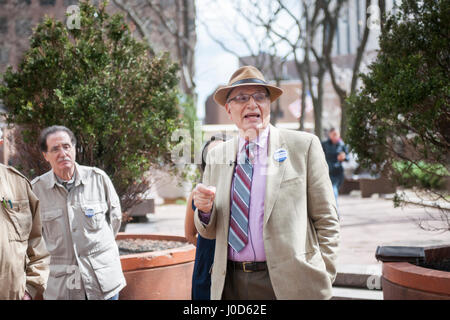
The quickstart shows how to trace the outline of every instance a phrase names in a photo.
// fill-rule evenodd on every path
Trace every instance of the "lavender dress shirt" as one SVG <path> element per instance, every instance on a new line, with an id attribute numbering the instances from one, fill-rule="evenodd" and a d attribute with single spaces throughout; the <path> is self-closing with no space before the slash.
<path id="1" fill-rule="evenodd" d="M 263 234 L 264 206 L 266 187 L 266 183 L 268 160 L 268 148 L 269 126 L 253 141 L 256 144 L 253 150 L 254 157 L 253 162 L 253 174 L 250 201 L 250 205 L 248 229 L 248 243 L 240 252 L 236 252 L 228 245 L 228 259 L 234 261 L 266 261 L 266 257 L 264 247 Z M 238 153 L 237 157 L 238 161 L 243 161 L 245 154 L 244 146 L 245 142 L 244 138 L 240 137 Z M 209 222 L 210 213 L 199 212 L 201 221 L 206 224 Z M 230 194 L 230 200 L 234 184 L 234 174 Z"/>

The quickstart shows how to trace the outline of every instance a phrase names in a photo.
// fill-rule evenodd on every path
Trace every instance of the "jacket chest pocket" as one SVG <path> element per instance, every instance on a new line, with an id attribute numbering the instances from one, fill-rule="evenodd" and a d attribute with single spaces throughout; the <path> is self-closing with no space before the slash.
<path id="1" fill-rule="evenodd" d="M 296 177 L 290 178 L 285 180 L 281 182 L 280 186 L 281 190 L 282 188 L 286 188 L 294 186 L 295 187 L 299 187 L 297 186 L 303 183 L 303 178 L 298 176 Z"/>
<path id="2" fill-rule="evenodd" d="M 83 205 L 82 208 L 83 218 L 84 224 L 87 229 L 91 231 L 95 231 L 99 230 L 102 226 L 105 220 L 105 215 L 107 211 L 108 207 L 106 203 L 102 202 L 96 202 L 94 203 L 88 203 Z"/>
<path id="3" fill-rule="evenodd" d="M 30 209 L 29 200 L 22 200 L 20 201 L 12 201 L 6 204 L 4 208 L 7 214 L 10 218 L 13 228 L 10 232 L 10 239 L 16 241 L 24 241 L 28 240 L 32 227 L 32 214 Z"/>
<path id="4" fill-rule="evenodd" d="M 304 177 L 297 176 L 286 180 L 282 181 L 280 185 L 280 191 L 285 199 L 298 199 L 300 195 L 304 193 L 305 189 Z"/>
<path id="5" fill-rule="evenodd" d="M 54 253 L 57 248 L 62 244 L 63 236 L 64 223 L 62 215 L 63 215 L 63 209 L 51 209 L 49 210 L 43 210 L 41 214 L 41 218 L 44 231 L 44 237 L 47 247 L 47 248 L 50 253 Z"/>

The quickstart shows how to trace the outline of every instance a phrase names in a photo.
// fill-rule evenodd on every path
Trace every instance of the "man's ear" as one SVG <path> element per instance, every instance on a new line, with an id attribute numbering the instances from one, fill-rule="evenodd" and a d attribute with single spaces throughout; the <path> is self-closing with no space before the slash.
<path id="1" fill-rule="evenodd" d="M 231 115 L 231 113 L 230 108 L 228 103 L 226 103 L 224 107 L 225 107 L 227 113 L 230 120 L 232 120 Z"/>
<path id="2" fill-rule="evenodd" d="M 50 161 L 48 160 L 46 152 L 42 152 L 44 159 L 48 162 Z"/>

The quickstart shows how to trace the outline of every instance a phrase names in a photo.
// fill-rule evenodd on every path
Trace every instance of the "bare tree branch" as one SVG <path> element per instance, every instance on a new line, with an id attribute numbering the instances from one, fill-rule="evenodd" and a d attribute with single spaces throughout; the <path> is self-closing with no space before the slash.
<path id="1" fill-rule="evenodd" d="M 119 0 L 112 0 L 121 10 L 127 13 L 130 18 L 136 26 L 139 32 L 150 46 L 151 36 L 150 31 L 150 19 L 145 17 L 149 10 L 153 13 L 159 24 L 170 37 L 161 37 L 161 41 L 167 49 L 175 48 L 176 58 L 180 65 L 181 82 L 184 92 L 193 97 L 195 93 L 194 69 L 195 43 L 192 39 L 189 28 L 189 7 L 195 3 L 187 0 L 174 0 L 174 5 L 170 11 L 171 15 L 167 14 L 161 5 L 162 0 L 131 1 Z"/>
<path id="2" fill-rule="evenodd" d="M 139 32 L 141 36 L 146 42 L 148 45 L 150 49 L 150 54 L 154 55 L 154 51 L 151 45 L 150 40 L 151 38 L 147 28 L 146 27 L 148 21 L 144 21 L 141 19 L 137 13 L 128 3 L 121 0 L 113 0 L 114 4 L 122 10 L 128 14 L 128 16 L 134 24 Z"/>

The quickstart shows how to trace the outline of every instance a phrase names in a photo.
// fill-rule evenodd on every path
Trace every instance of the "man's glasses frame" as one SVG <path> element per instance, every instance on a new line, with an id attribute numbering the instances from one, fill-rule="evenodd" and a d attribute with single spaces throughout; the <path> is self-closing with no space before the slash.
<path id="1" fill-rule="evenodd" d="M 63 145 L 56 146 L 50 149 L 48 152 L 53 154 L 57 154 L 62 150 L 66 151 L 64 152 L 69 152 L 73 147 L 73 145 L 71 144 L 61 144 Z"/>
<path id="2" fill-rule="evenodd" d="M 253 96 L 254 101 L 258 103 L 262 103 L 266 101 L 268 98 L 268 94 L 262 92 L 258 92 L 250 95 L 248 94 L 240 94 L 228 100 L 227 103 L 232 102 L 230 101 L 235 101 L 236 103 L 243 104 L 249 101 L 251 96 L 252 98 Z"/>

